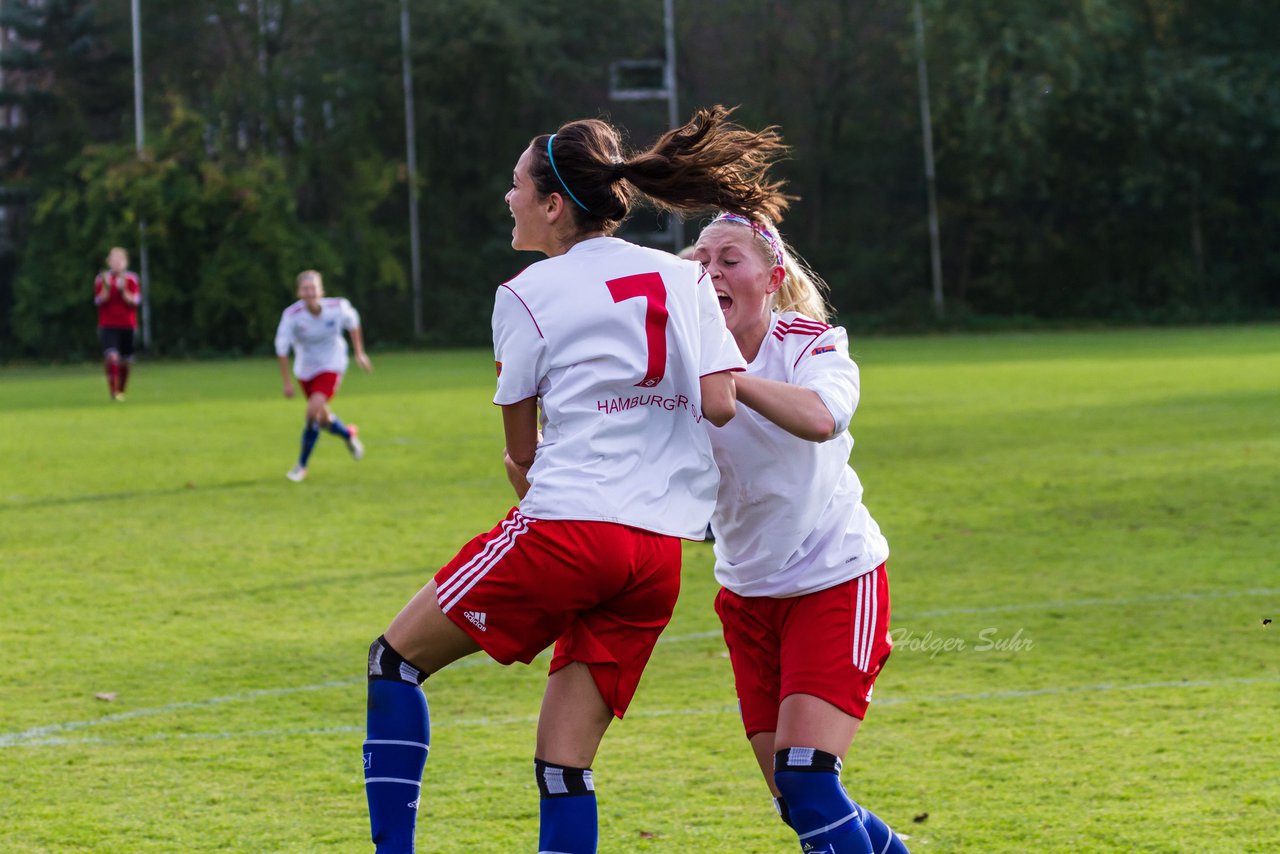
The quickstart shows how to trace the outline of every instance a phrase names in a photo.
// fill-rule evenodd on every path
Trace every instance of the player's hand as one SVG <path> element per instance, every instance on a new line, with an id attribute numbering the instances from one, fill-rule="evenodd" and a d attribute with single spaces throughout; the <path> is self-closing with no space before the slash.
<path id="1" fill-rule="evenodd" d="M 529 490 L 531 486 L 527 476 L 529 468 L 516 463 L 510 456 L 506 448 L 504 448 L 503 459 L 509 481 L 515 491 L 518 498 L 522 499 Z"/>
<path id="2" fill-rule="evenodd" d="M 292 383 L 287 383 L 283 385 L 283 394 L 285 398 L 293 398 L 295 395 L 295 389 Z"/>
<path id="3" fill-rule="evenodd" d="M 373 371 L 373 367 L 371 361 L 365 352 L 361 352 L 356 354 L 355 358 L 357 363 L 366 373 L 371 374 Z"/>

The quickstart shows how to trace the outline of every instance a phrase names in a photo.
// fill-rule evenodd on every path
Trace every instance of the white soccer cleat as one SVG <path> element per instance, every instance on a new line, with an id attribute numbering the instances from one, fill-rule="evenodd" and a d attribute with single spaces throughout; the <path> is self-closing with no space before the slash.
<path id="1" fill-rule="evenodd" d="M 354 461 L 360 461 L 364 455 L 364 447 L 358 436 L 358 428 L 354 425 L 348 425 L 349 440 L 346 443 Z"/>
<path id="2" fill-rule="evenodd" d="M 296 465 L 286 473 L 286 477 L 293 482 L 301 482 L 307 477 L 307 469 L 300 465 Z"/>

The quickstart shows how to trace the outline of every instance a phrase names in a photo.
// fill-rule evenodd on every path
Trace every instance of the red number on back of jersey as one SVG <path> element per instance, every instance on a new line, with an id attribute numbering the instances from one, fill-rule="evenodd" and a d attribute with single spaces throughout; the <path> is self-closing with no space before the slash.
<path id="1" fill-rule="evenodd" d="M 646 301 L 645 326 L 648 351 L 648 363 L 645 377 L 636 386 L 648 388 L 655 386 L 664 378 L 667 354 L 666 330 L 668 319 L 668 311 L 665 304 L 666 289 L 659 273 L 652 272 L 617 278 L 606 283 L 615 303 L 620 303 L 628 299 L 643 297 Z"/>

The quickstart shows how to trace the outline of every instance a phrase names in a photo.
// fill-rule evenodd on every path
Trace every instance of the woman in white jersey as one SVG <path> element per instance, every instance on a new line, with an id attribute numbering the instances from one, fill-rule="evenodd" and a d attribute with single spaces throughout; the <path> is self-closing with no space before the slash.
<path id="1" fill-rule="evenodd" d="M 805 852 L 906 852 L 900 841 L 879 818 L 850 801 L 839 780 L 840 767 L 866 710 L 873 683 L 890 651 L 887 543 L 862 502 L 862 487 L 848 461 L 853 442 L 847 430 L 859 398 L 858 368 L 850 358 L 845 330 L 826 324 L 828 311 L 815 277 L 789 252 L 767 216 L 723 213 L 700 234 L 694 256 L 709 273 L 728 326 L 749 366 L 734 378 L 740 409 L 731 424 L 709 430 L 721 480 L 714 518 L 716 577 L 723 587 L 716 601 L 729 651 L 746 732 L 782 818 L 796 830 Z"/>
<path id="2" fill-rule="evenodd" d="M 297 301 L 283 311 L 275 338 L 275 345 L 285 398 L 292 398 L 295 393 L 288 357 L 291 348 L 295 355 L 293 371 L 306 399 L 306 418 L 298 461 L 286 475 L 291 481 L 300 482 L 306 478 L 310 457 L 322 428 L 342 439 L 355 460 L 360 460 L 365 453 L 355 424 L 345 425 L 331 410 L 329 404 L 336 393 L 348 364 L 348 352 L 343 333 L 350 334 L 357 363 L 368 373 L 372 372 L 372 364 L 365 352 L 359 314 L 346 298 L 325 298 L 321 273 L 308 269 L 297 276 Z"/>
<path id="3" fill-rule="evenodd" d="M 728 111 L 715 107 L 662 137 L 649 150 L 625 156 L 616 130 L 601 120 L 575 121 L 535 138 L 519 157 L 506 201 L 514 219 L 512 247 L 548 256 L 496 290 L 493 330 L 508 472 L 520 502 L 497 527 L 469 542 L 405 608 L 370 648 L 368 726 L 364 763 L 373 838 L 380 854 L 412 851 L 416 807 L 430 729 L 421 680 L 458 658 L 482 650 L 500 663 L 529 662 L 544 648 L 555 645 L 537 732 L 534 769 L 541 797 L 539 852 L 595 852 L 598 826 L 590 766 L 605 730 L 627 707 L 658 636 L 670 618 L 679 586 L 680 538 L 701 539 L 714 504 L 717 478 L 704 421 L 723 424 L 735 413 L 731 372 L 744 368 L 701 266 L 611 237 L 639 195 L 672 210 L 755 210 L 777 191 L 765 176 L 781 145 L 773 131 L 749 132 L 728 122 Z"/>

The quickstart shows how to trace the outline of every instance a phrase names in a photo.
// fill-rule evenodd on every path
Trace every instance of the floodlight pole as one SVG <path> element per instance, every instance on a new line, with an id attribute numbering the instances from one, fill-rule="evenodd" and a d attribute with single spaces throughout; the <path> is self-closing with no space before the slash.
<path id="1" fill-rule="evenodd" d="M 925 45 L 924 19 L 921 3 L 916 0 L 914 6 L 920 105 L 923 139 L 923 149 L 927 189 L 932 285 L 932 299 L 936 317 L 940 319 L 945 315 L 940 250 L 940 230 L 937 206 L 935 169 Z"/>
<path id="2" fill-rule="evenodd" d="M 140 14 L 140 0 L 131 0 L 135 111 L 135 132 L 136 154 L 139 159 L 143 159 L 144 137 L 143 110 L 143 89 Z M 150 350 L 152 342 L 149 269 L 145 217 L 139 217 L 139 243 L 142 331 L 142 346 L 144 350 Z"/>
<path id="3" fill-rule="evenodd" d="M 664 85 L 667 91 L 668 119 L 669 130 L 679 126 L 678 102 L 676 84 L 676 65 L 674 11 L 674 0 L 664 0 L 665 67 L 664 72 Z M 684 248 L 684 225 L 682 217 L 674 212 L 669 215 L 670 227 L 672 231 L 673 251 L 678 252 Z"/>
<path id="4" fill-rule="evenodd" d="M 409 192 L 409 209 L 413 328 L 415 338 L 422 338 L 424 331 L 422 283 L 417 170 L 415 118 L 412 79 L 409 5 L 407 0 L 401 0 L 400 23 L 402 50 L 402 70 L 405 117 L 405 129 L 407 156 L 407 176 Z"/>

